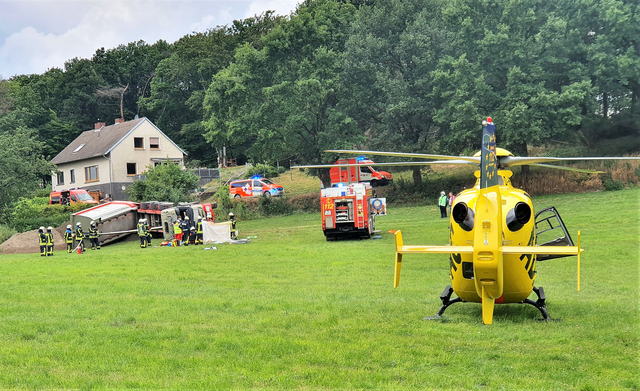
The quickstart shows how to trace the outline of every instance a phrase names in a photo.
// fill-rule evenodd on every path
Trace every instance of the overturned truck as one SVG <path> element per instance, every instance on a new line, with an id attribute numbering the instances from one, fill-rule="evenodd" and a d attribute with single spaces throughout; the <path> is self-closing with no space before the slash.
<path id="1" fill-rule="evenodd" d="M 160 202 L 152 201 L 139 203 L 127 201 L 113 201 L 71 214 L 71 224 L 75 227 L 76 223 L 80 222 L 84 230 L 88 229 L 91 221 L 95 222 L 100 232 L 100 238 L 101 244 L 107 244 L 118 240 L 135 233 L 139 219 L 146 218 L 151 228 L 151 232 L 154 237 L 161 237 L 165 240 L 171 240 L 173 236 L 173 223 L 179 218 L 189 218 L 190 225 L 194 226 L 200 217 L 203 221 L 203 229 L 207 232 L 214 231 L 218 233 L 215 242 L 224 240 L 225 231 L 229 233 L 225 238 L 230 238 L 230 223 L 214 224 L 213 204 L 178 204 L 177 206 L 170 202 Z M 207 238 L 212 235 L 205 235 L 205 243 Z"/>

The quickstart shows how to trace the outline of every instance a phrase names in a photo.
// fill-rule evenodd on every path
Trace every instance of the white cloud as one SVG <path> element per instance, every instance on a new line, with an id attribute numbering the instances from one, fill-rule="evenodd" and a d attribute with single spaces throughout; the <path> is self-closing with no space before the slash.
<path id="1" fill-rule="evenodd" d="M 99 0 L 89 2 L 59 1 L 54 3 L 56 7 L 56 15 L 73 14 L 74 18 L 60 18 L 52 33 L 52 24 L 42 13 L 52 12 L 51 2 L 26 1 L 12 7 L 13 15 L 0 16 L 0 22 L 12 18 L 22 24 L 21 28 L 7 35 L 0 49 L 0 75 L 6 78 L 19 74 L 42 73 L 53 67 L 63 68 L 64 62 L 75 57 L 91 58 L 97 49 L 103 47 L 107 49 L 139 40 L 153 43 L 160 39 L 172 42 L 194 31 L 202 31 L 270 10 L 274 10 L 279 14 L 288 15 L 296 6 L 297 0 L 248 1 L 218 0 L 209 1 Z"/>
<path id="2" fill-rule="evenodd" d="M 268 10 L 272 10 L 276 11 L 276 14 L 285 15 L 289 15 L 292 11 L 296 9 L 297 4 L 303 0 L 270 0 L 268 1 L 254 1 L 250 3 L 247 11 L 244 16 L 245 18 L 260 14 Z"/>

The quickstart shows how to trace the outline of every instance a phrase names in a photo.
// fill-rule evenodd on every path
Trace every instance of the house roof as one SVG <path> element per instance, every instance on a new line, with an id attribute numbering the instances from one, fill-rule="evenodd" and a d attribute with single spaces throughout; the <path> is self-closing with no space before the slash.
<path id="1" fill-rule="evenodd" d="M 145 117 L 103 127 L 100 129 L 86 131 L 82 133 L 55 157 L 50 161 L 56 165 L 103 156 L 109 153 L 127 137 L 132 132 L 145 121 L 149 122 L 156 130 L 165 137 L 185 155 L 187 154 L 148 119 Z"/>

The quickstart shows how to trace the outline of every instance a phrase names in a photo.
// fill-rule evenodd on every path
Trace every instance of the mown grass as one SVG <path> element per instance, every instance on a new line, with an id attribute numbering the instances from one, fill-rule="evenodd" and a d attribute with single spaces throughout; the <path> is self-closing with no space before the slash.
<path id="1" fill-rule="evenodd" d="M 220 245 L 218 250 L 203 251 L 202 247 L 139 249 L 136 242 L 121 243 L 82 255 L 58 253 L 50 259 L 32 255 L 0 255 L 0 388 L 330 389 L 488 389 L 585 390 L 636 389 L 640 386 L 638 353 L 639 311 L 639 188 L 613 192 L 538 197 L 533 200 L 537 209 L 555 204 L 573 235 L 582 230 L 582 291 L 577 293 L 575 257 L 539 263 L 537 285 L 545 286 L 550 316 L 563 321 L 543 323 L 536 308 L 522 305 L 496 306 L 493 326 L 482 326 L 478 304 L 456 304 L 447 310 L 445 321 L 422 321 L 440 308 L 439 294 L 449 282 L 447 257 L 419 255 L 405 258 L 400 288 L 393 290 L 393 239 L 387 230 L 402 229 L 406 244 L 441 244 L 447 242 L 447 222 L 441 220 L 435 205 L 395 208 L 377 221 L 383 240 L 325 242 L 317 215 L 297 215 L 238 223 L 241 236 L 258 235 L 258 239 L 247 245 Z"/>

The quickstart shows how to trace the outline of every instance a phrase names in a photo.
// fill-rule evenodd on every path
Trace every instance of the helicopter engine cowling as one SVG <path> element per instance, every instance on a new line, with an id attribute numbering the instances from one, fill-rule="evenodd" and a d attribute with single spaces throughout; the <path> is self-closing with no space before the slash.
<path id="1" fill-rule="evenodd" d="M 518 202 L 507 214 L 506 219 L 506 223 L 508 228 L 511 232 L 515 232 L 519 230 L 526 224 L 530 221 L 532 213 L 531 207 L 526 203 L 522 202 Z"/>
<path id="2" fill-rule="evenodd" d="M 458 202 L 454 207 L 452 211 L 452 216 L 454 220 L 463 230 L 468 232 L 473 230 L 474 224 L 474 219 L 475 213 L 463 202 Z"/>

